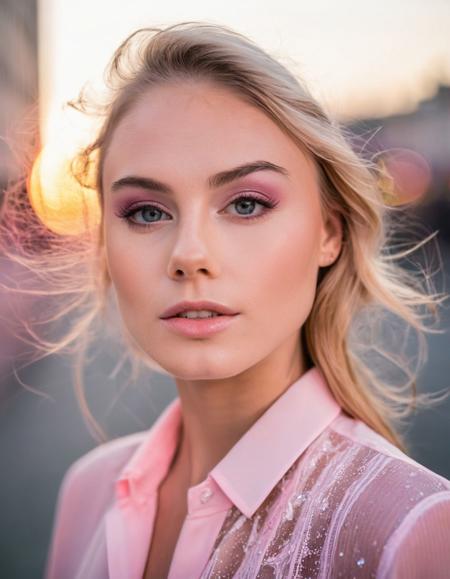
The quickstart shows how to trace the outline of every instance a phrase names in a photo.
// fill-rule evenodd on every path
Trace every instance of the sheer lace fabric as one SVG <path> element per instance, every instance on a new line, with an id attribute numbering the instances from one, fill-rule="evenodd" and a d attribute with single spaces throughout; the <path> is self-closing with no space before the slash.
<path id="1" fill-rule="evenodd" d="M 341 414 L 292 466 L 255 514 L 249 520 L 235 507 L 230 508 L 201 579 L 252 578 L 266 579 L 283 578 L 315 578 L 424 577 L 450 577 L 450 483 L 412 461 L 381 453 L 382 447 L 397 455 L 397 450 L 361 423 Z M 415 575 L 420 562 L 430 562 L 429 550 L 434 546 L 434 566 L 424 569 L 425 575 Z M 348 436 L 357 433 L 365 433 L 366 444 L 360 444 Z M 417 518 L 422 518 L 422 523 L 416 526 Z M 414 525 L 414 532 L 408 536 L 408 532 Z M 373 447 L 366 445 L 371 438 Z M 428 517 L 422 515 L 430 510 Z M 392 558 L 396 558 L 394 569 Z"/>

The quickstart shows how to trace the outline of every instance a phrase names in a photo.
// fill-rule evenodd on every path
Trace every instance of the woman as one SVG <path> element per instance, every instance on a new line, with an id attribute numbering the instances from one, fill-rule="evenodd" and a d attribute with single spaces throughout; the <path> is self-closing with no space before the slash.
<path id="1" fill-rule="evenodd" d="M 110 296 L 120 313 L 123 333 L 135 358 L 175 378 L 178 394 L 151 429 L 102 444 L 75 462 L 67 472 L 60 490 L 46 577 L 55 578 L 340 577 L 443 577 L 450 567 L 450 482 L 409 458 L 394 423 L 415 397 L 385 384 L 363 361 L 361 339 L 370 322 L 378 323 L 384 307 L 421 332 L 425 330 L 416 307 L 440 303 L 438 297 L 427 294 L 381 250 L 387 238 L 387 208 L 375 166 L 357 156 L 342 133 L 292 74 L 249 40 L 225 27 L 190 21 L 161 30 L 143 29 L 130 36 L 118 49 L 110 65 L 111 101 L 105 105 L 106 118 L 95 142 L 84 153 L 86 176 L 95 159 L 95 177 L 102 213 L 96 249 L 95 290 L 97 298 L 65 343 L 80 341 Z"/>

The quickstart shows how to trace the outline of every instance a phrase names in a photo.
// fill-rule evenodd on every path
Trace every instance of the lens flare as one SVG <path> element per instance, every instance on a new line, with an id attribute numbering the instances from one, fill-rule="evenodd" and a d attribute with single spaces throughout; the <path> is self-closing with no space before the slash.
<path id="1" fill-rule="evenodd" d="M 383 188 L 385 192 L 385 199 L 389 205 L 401 205 L 407 203 L 416 202 L 424 198 L 432 182 L 432 173 L 430 165 L 424 156 L 415 151 L 404 148 L 389 149 L 384 155 L 381 164 L 388 172 L 390 179 L 385 179 L 383 183 Z"/>
<path id="2" fill-rule="evenodd" d="M 47 144 L 41 151 L 34 162 L 28 182 L 28 193 L 31 205 L 41 222 L 51 231 L 60 235 L 79 235 L 96 227 L 100 222 L 101 213 L 96 190 L 81 186 L 71 172 L 71 161 L 73 156 L 63 150 L 59 150 L 55 145 Z"/>

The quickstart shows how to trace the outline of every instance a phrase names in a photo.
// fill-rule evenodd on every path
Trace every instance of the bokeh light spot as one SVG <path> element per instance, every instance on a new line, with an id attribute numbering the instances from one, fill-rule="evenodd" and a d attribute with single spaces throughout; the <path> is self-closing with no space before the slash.
<path id="1" fill-rule="evenodd" d="M 101 216 L 101 212 L 96 190 L 82 186 L 71 172 L 71 163 L 73 155 L 55 145 L 48 144 L 42 150 L 37 157 L 33 165 L 28 184 L 28 192 L 31 204 L 37 216 L 45 226 L 56 234 L 65 235 L 79 235 L 99 225 Z"/>

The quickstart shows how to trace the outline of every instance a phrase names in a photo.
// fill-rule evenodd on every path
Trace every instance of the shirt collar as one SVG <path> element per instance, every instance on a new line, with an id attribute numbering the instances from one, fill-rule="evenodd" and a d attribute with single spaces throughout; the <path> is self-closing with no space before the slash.
<path id="1" fill-rule="evenodd" d="M 247 517 L 251 517 L 292 464 L 338 415 L 341 409 L 331 392 L 323 374 L 318 367 L 313 366 L 287 388 L 239 440 L 219 463 L 209 473 L 232 503 Z M 131 497 L 142 503 L 154 491 L 167 472 L 177 445 L 179 429 L 182 417 L 180 400 L 179 396 L 171 402 L 148 432 L 140 445 L 122 471 L 116 483 L 116 495 L 120 501 Z"/>

